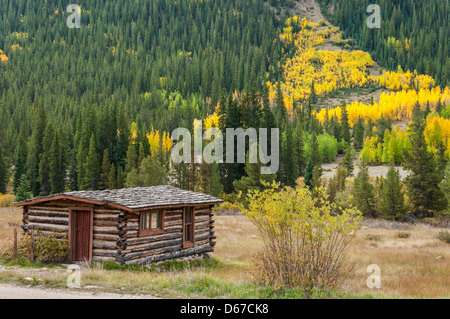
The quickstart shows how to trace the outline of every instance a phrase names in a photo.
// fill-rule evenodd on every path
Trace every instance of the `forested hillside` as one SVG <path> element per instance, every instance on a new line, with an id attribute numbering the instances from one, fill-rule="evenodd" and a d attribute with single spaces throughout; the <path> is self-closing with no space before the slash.
<path id="1" fill-rule="evenodd" d="M 43 152 L 47 154 L 52 143 L 54 133 L 60 139 L 58 143 L 62 148 L 64 167 L 70 167 L 71 157 L 82 149 L 87 153 L 92 134 L 94 140 L 96 157 L 101 161 L 104 149 L 108 151 L 116 170 L 121 167 L 125 168 L 131 123 L 136 122 L 143 137 L 152 130 L 170 132 L 177 127 L 192 127 L 194 118 L 202 118 L 214 108 L 223 90 L 227 92 L 241 91 L 247 87 L 261 88 L 264 78 L 277 72 L 279 44 L 274 41 L 278 23 L 272 12 L 264 8 L 262 1 L 130 1 L 85 1 L 82 5 L 82 29 L 69 29 L 66 25 L 67 15 L 65 1 L 27 1 L 1 0 L 0 5 L 0 45 L 2 60 L 0 64 L 0 119 L 3 124 L 0 128 L 0 136 L 6 157 L 12 161 L 18 145 L 29 144 L 27 150 L 19 150 L 23 154 L 28 154 L 26 171 L 35 195 L 47 193 L 51 187 L 44 191 L 40 189 L 47 178 L 39 177 L 40 158 Z M 146 155 L 150 155 L 149 143 L 143 143 Z"/>
<path id="2" fill-rule="evenodd" d="M 366 5 L 350 19 L 350 1 L 320 1 L 324 9 L 333 8 L 332 21 L 342 26 L 344 31 L 322 19 L 315 22 L 300 15 L 299 11 L 308 9 L 303 1 L 218 0 L 214 1 L 122 0 L 84 1 L 81 7 L 81 29 L 68 29 L 66 3 L 61 1 L 0 0 L 0 189 L 0 193 L 15 193 L 17 200 L 72 190 L 103 189 L 170 184 L 236 201 L 238 192 L 264 188 L 263 182 L 277 181 L 286 186 L 308 186 L 315 196 L 321 196 L 319 190 L 326 187 L 328 199 L 342 206 L 351 205 L 351 199 L 363 198 L 368 193 L 358 194 L 359 185 L 368 186 L 369 182 L 355 178 L 355 188 L 345 186 L 352 178 L 354 153 L 361 151 L 360 159 L 366 164 L 398 164 L 418 173 L 417 179 L 429 181 L 429 185 L 415 185 L 410 181 L 411 202 L 417 202 L 415 209 L 445 210 L 448 199 L 435 205 L 412 198 L 423 187 L 433 192 L 427 198 L 444 198 L 444 171 L 450 156 L 450 109 L 448 27 L 443 13 L 448 13 L 447 1 L 432 1 L 427 5 L 411 0 L 392 7 L 393 18 L 388 14 L 382 16 L 390 25 L 380 30 L 370 30 L 365 27 Z M 195 119 L 203 120 L 203 128 L 280 128 L 280 167 L 275 175 L 260 175 L 260 164 L 186 163 L 175 164 L 171 159 L 172 131 L 180 126 L 193 132 Z M 323 180 L 322 164 L 333 162 L 338 154 L 346 155 L 333 179 Z M 371 191 L 373 205 L 369 208 L 357 206 L 367 215 L 384 214 L 375 204 L 375 192 Z M 416 167 L 414 157 L 427 160 L 428 172 Z M 376 66 L 375 60 L 392 71 L 385 72 Z M 390 12 L 388 3 L 383 1 L 382 12 Z M 376 188 L 381 194 L 382 182 Z M 399 129 L 398 123 L 409 129 Z"/>
<path id="3" fill-rule="evenodd" d="M 380 7 L 382 23 L 380 29 L 369 29 L 365 23 L 370 13 L 366 12 L 368 6 L 374 2 L 370 0 L 361 0 L 356 2 L 352 0 L 319 0 L 323 12 L 329 17 L 331 22 L 340 27 L 346 35 L 355 39 L 362 49 L 369 51 L 377 61 L 387 68 L 395 70 L 399 64 L 406 70 L 412 70 L 416 69 L 419 73 L 433 76 L 439 85 L 450 85 L 450 8 L 448 0 L 381 0 L 376 2 Z"/>

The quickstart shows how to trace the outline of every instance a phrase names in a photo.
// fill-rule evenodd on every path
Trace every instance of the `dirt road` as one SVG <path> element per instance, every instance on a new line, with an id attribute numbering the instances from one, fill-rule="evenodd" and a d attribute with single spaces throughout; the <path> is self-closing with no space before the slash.
<path id="1" fill-rule="evenodd" d="M 80 291 L 75 289 L 54 289 L 38 287 L 31 287 L 19 286 L 8 284 L 0 284 L 0 300 L 3 299 L 119 299 L 154 299 L 154 297 L 143 295 L 126 295 L 110 293 Z"/>

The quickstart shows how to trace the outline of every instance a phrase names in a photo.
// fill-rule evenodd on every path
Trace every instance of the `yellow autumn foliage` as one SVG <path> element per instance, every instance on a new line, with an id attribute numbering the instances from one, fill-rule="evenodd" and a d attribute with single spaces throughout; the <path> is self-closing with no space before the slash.
<path id="1" fill-rule="evenodd" d="M 446 147 L 446 153 L 448 158 L 450 159 L 450 119 L 446 119 L 442 117 L 434 115 L 427 116 L 426 127 L 424 133 L 426 141 L 429 146 L 430 150 L 437 154 L 439 142 L 442 141 Z"/>
<path id="2" fill-rule="evenodd" d="M 382 117 L 387 117 L 395 121 L 406 121 L 411 120 L 412 110 L 417 101 L 424 110 L 429 102 L 432 111 L 440 100 L 444 104 L 450 104 L 450 89 L 447 87 L 443 90 L 438 86 L 431 89 L 420 89 L 418 92 L 414 90 L 403 90 L 398 92 L 382 93 L 380 97 L 380 101 L 371 105 L 356 101 L 346 106 L 350 126 L 353 127 L 360 117 L 366 120 L 370 119 L 374 122 Z M 342 110 L 340 106 L 327 111 L 330 119 L 333 115 L 340 119 Z M 322 109 L 316 116 L 322 124 L 325 120 L 326 114 L 326 110 Z"/>
<path id="3" fill-rule="evenodd" d="M 6 53 L 5 55 L 1 49 L 0 50 L 0 62 L 4 64 L 6 64 L 8 60 L 8 56 L 7 58 Z"/>
<path id="4" fill-rule="evenodd" d="M 171 151 L 171 150 L 173 146 L 173 141 L 170 137 L 170 136 L 169 132 L 161 132 L 152 128 L 152 129 L 147 135 L 148 143 L 149 141 L 151 156 L 155 158 L 160 150 L 165 154 L 166 154 Z"/>
<path id="5" fill-rule="evenodd" d="M 281 85 L 288 113 L 292 113 L 293 101 L 301 101 L 307 99 L 311 93 L 312 82 L 314 84 L 316 94 L 320 96 L 338 89 L 359 87 L 375 82 L 375 78 L 366 73 L 366 68 L 375 64 L 369 53 L 361 51 L 345 51 L 339 50 L 335 51 L 317 50 L 316 46 L 325 42 L 325 39 L 335 36 L 339 38 L 339 28 L 328 28 L 315 32 L 319 24 L 297 17 L 292 17 L 286 21 L 286 26 L 280 36 L 281 41 L 286 44 L 293 45 L 295 49 L 294 57 L 287 59 L 283 67 L 284 71 L 283 81 Z M 277 83 L 267 82 L 270 102 L 273 103 L 276 93 Z"/>
<path id="6" fill-rule="evenodd" d="M 410 71 L 404 72 L 399 65 L 397 72 L 390 72 L 388 71 L 377 77 L 378 83 L 380 86 L 390 90 L 394 90 L 396 91 L 400 90 L 417 89 L 427 89 L 435 85 L 435 80 L 431 76 L 425 75 L 418 75 L 416 71 L 412 72 Z"/>

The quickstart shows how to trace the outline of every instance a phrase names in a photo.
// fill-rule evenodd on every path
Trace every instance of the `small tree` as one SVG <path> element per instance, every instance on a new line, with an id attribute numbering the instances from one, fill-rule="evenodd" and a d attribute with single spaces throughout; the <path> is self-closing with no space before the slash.
<path id="1" fill-rule="evenodd" d="M 258 227 L 264 244 L 263 249 L 254 255 L 254 264 L 250 272 L 253 280 L 260 284 L 271 285 L 278 287 L 302 287 L 308 294 L 314 289 L 334 289 L 341 285 L 347 278 L 352 267 L 347 258 L 346 249 L 358 227 L 358 223 L 361 217 L 358 211 L 351 209 L 342 211 L 342 214 L 334 214 L 336 207 L 328 202 L 322 202 L 318 206 L 318 200 L 312 198 L 311 193 L 305 188 L 293 189 L 288 187 L 278 190 L 279 184 L 274 183 L 263 191 L 250 191 L 247 197 L 248 201 L 248 208 L 243 208 L 242 212 Z"/>
<path id="2" fill-rule="evenodd" d="M 444 180 L 441 182 L 440 187 L 441 190 L 445 195 L 447 202 L 447 213 L 450 213 L 450 164 L 449 162 L 445 171 Z"/>
<path id="3" fill-rule="evenodd" d="M 32 196 L 31 187 L 27 177 L 24 173 L 19 180 L 18 186 L 15 194 L 16 196 L 16 201 L 19 202 L 27 200 L 31 198 L 32 198 Z"/>
<path id="4" fill-rule="evenodd" d="M 5 193 L 7 192 L 8 176 L 8 171 L 7 164 L 6 160 L 4 156 L 2 145 L 0 143 L 0 193 L 6 194 Z"/>
<path id="5" fill-rule="evenodd" d="M 356 207 L 366 216 L 373 215 L 371 216 L 375 217 L 374 211 L 375 197 L 375 191 L 374 186 L 371 184 L 367 166 L 364 161 L 360 163 L 358 174 L 354 181 L 353 194 Z"/>
<path id="6" fill-rule="evenodd" d="M 349 175 L 352 175 L 354 170 L 353 158 L 351 149 L 347 149 L 345 152 L 345 155 L 340 164 L 340 166 L 343 166 L 347 171 Z"/>
<path id="7" fill-rule="evenodd" d="M 384 180 L 381 187 L 380 196 L 380 201 L 378 207 L 383 214 L 383 218 L 390 219 L 396 219 L 404 215 L 406 211 L 405 202 L 405 197 L 402 188 L 399 171 L 392 165 L 389 169 L 387 176 Z"/>

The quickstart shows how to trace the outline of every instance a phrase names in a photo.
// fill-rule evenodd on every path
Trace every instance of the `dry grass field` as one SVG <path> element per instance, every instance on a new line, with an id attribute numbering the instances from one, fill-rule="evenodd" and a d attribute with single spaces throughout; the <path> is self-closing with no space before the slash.
<path id="1" fill-rule="evenodd" d="M 351 246 L 349 252 L 355 265 L 351 278 L 342 289 L 352 295 L 376 294 L 386 297 L 403 298 L 407 297 L 418 298 L 450 298 L 450 245 L 437 239 L 437 235 L 442 229 L 422 224 L 413 225 L 371 220 L 365 220 Z M 252 252 L 258 249 L 261 244 L 256 227 L 249 222 L 245 216 L 215 216 L 216 222 L 217 243 L 215 257 L 226 266 L 222 267 L 191 270 L 185 273 L 163 274 L 168 278 L 175 276 L 184 280 L 188 277 L 205 274 L 226 281 L 240 283 L 245 281 L 246 270 L 250 264 Z M 0 241 L 12 235 L 14 227 L 20 228 L 21 210 L 2 208 L 0 212 Z M 96 282 L 114 277 L 113 286 L 117 287 L 130 285 L 129 280 L 135 277 L 130 277 L 126 280 L 118 277 L 117 272 L 112 272 L 106 276 L 105 271 L 94 270 L 86 274 L 85 280 Z M 381 289 L 367 289 L 366 281 L 368 276 L 367 267 L 372 264 L 380 265 L 381 272 Z M 158 273 L 146 273 L 145 278 L 154 280 L 158 277 Z M 142 280 L 142 276 L 135 274 L 137 280 Z"/>

